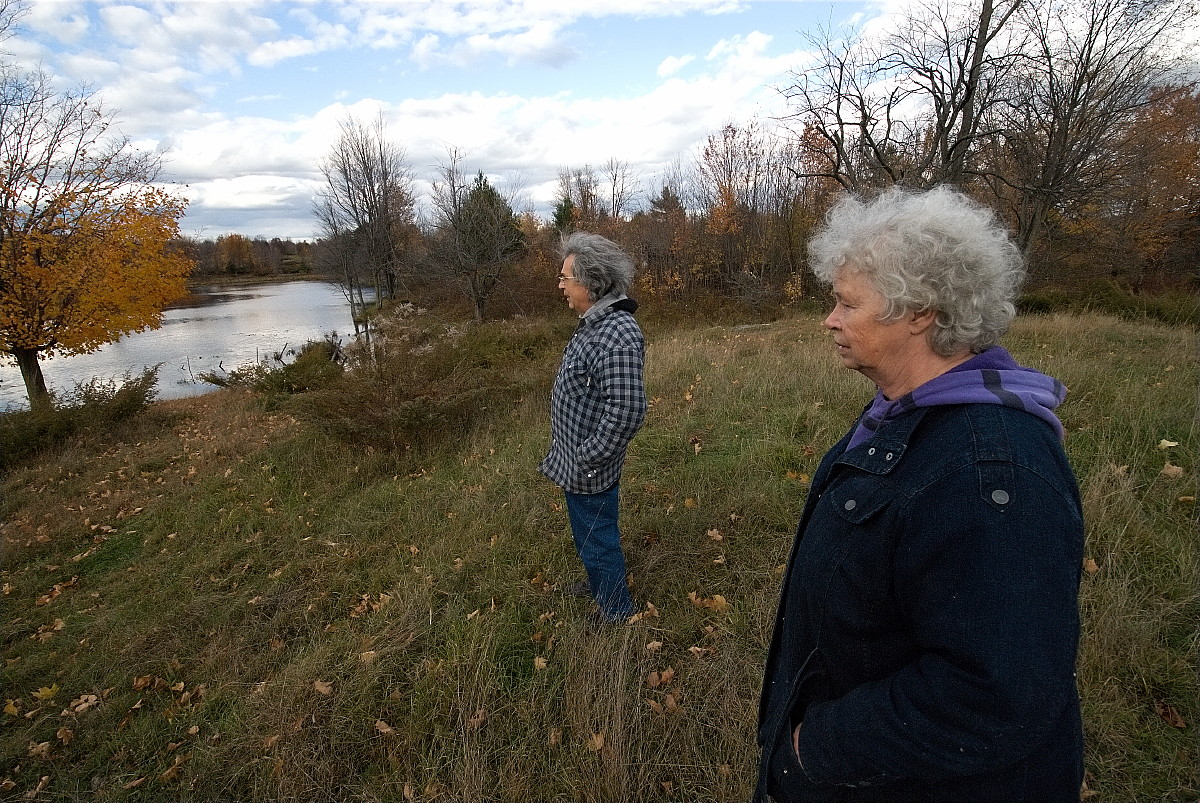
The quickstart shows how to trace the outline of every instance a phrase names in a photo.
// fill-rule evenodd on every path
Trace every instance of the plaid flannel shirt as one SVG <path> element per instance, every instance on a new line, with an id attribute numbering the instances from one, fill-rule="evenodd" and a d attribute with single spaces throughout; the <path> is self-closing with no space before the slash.
<path id="1" fill-rule="evenodd" d="M 551 445 L 538 469 L 558 486 L 571 493 L 599 493 L 612 487 L 619 479 L 628 444 L 641 426 L 648 407 L 643 383 L 644 337 L 630 310 L 637 307 L 633 301 L 622 299 L 581 319 L 580 325 L 565 348 L 562 361 L 551 393 Z"/>

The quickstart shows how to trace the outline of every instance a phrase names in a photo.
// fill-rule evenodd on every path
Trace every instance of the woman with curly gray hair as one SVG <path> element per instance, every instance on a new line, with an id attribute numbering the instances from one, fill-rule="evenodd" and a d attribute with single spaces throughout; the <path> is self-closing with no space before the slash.
<path id="1" fill-rule="evenodd" d="M 1084 530 L 1077 484 L 1062 447 L 1063 428 L 1054 412 L 1066 395 L 1058 380 L 1019 365 L 998 343 L 1015 316 L 1014 298 L 1023 274 L 1021 254 L 991 213 L 955 190 L 939 188 L 925 192 L 889 191 L 870 201 L 847 197 L 836 205 L 810 244 L 813 271 L 832 287 L 835 306 L 824 322 L 843 365 L 867 376 L 877 388 L 873 399 L 844 438 L 827 453 L 813 479 L 788 563 L 766 669 L 758 719 L 762 757 L 756 798 L 783 801 L 1077 801 L 1083 776 L 1081 719 L 1074 675 L 1079 625 L 1077 598 Z"/>

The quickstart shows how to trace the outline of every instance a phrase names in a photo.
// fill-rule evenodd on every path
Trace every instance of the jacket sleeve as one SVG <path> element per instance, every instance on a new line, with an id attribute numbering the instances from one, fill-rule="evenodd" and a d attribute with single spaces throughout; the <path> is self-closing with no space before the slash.
<path id="1" fill-rule="evenodd" d="M 805 713 L 800 738 L 800 758 L 806 775 L 813 784 L 863 786 L 904 778 L 934 779 L 970 775 L 1004 767 L 1030 754 L 1072 701 L 1079 620 L 1077 599 L 1083 532 L 1076 500 L 1031 470 L 1003 463 L 999 467 L 960 471 L 915 494 L 894 521 L 900 532 L 892 558 L 897 603 L 919 649 L 913 659 L 888 676 L 852 689 L 838 699 L 813 704 Z"/>
<path id="2" fill-rule="evenodd" d="M 581 445 L 579 452 L 579 463 L 584 469 L 602 465 L 626 448 L 642 424 L 646 413 L 647 403 L 643 380 L 644 350 L 631 345 L 599 351 L 592 365 L 592 374 L 599 387 L 602 404 L 600 419 L 594 431 Z"/>

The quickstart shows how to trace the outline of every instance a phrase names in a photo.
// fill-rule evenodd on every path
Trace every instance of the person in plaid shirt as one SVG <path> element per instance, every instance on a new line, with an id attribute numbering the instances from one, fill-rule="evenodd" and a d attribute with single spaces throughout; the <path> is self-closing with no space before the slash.
<path id="1" fill-rule="evenodd" d="M 638 304 L 626 295 L 636 271 L 632 260 L 614 242 L 593 233 L 573 232 L 562 243 L 563 266 L 557 279 L 570 307 L 581 319 L 565 349 L 551 394 L 551 444 L 538 470 L 563 490 L 574 542 L 589 579 L 567 586 L 567 592 L 594 597 L 601 622 L 621 622 L 634 614 L 634 607 L 626 582 L 626 567 L 618 528 L 619 482 L 627 446 L 642 424 L 648 407 L 643 383 L 644 337 L 633 316 Z"/>

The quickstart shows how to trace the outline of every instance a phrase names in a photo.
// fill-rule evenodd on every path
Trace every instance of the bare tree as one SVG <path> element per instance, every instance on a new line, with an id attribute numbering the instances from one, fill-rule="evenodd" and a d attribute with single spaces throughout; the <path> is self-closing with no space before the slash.
<path id="1" fill-rule="evenodd" d="M 637 190 L 636 177 L 630 167 L 628 162 L 619 160 L 614 157 L 609 159 L 604 168 L 604 174 L 608 188 L 608 199 L 607 210 L 609 215 L 615 220 L 623 220 L 632 207 Z"/>
<path id="2" fill-rule="evenodd" d="M 898 27 L 876 42 L 853 32 L 840 39 L 825 30 L 810 39 L 820 59 L 816 66 L 793 75 L 793 83 L 784 90 L 793 105 L 792 120 L 819 137 L 823 164 L 822 174 L 853 190 L 896 182 L 924 186 L 942 182 L 963 183 L 972 171 L 972 156 L 989 132 L 982 128 L 985 110 L 996 101 L 995 90 L 1015 58 L 1011 28 L 1012 17 L 1023 0 L 976 0 L 967 4 L 953 4 L 948 0 L 927 0 L 902 19 Z"/>
<path id="3" fill-rule="evenodd" d="M 405 262 L 416 238 L 415 201 L 410 168 L 402 148 L 387 138 L 385 122 L 381 113 L 369 127 L 350 116 L 340 123 L 341 135 L 320 166 L 326 184 L 314 202 L 314 211 L 321 226 L 326 263 L 336 267 L 344 289 L 352 303 L 363 303 L 363 285 L 371 282 L 377 301 L 395 296 L 397 283 L 403 280 Z"/>
<path id="4" fill-rule="evenodd" d="M 1185 0 L 1131 3 L 1124 0 L 1048 0 L 1022 8 L 1021 23 L 1030 34 L 1030 43 L 1019 68 L 1004 85 L 1005 104 L 991 108 L 992 126 L 1002 131 L 988 176 L 998 198 L 1007 205 L 1017 224 L 1019 244 L 1030 253 L 1050 216 L 1054 213 L 1068 215 L 1102 199 L 1122 173 L 1122 143 L 1129 128 L 1161 84 L 1169 82 L 1175 62 L 1172 55 L 1172 37 L 1195 20 L 1195 8 Z"/>
<path id="5" fill-rule="evenodd" d="M 600 193 L 600 183 L 594 169 L 588 164 L 581 168 L 560 168 L 558 175 L 558 189 L 556 195 L 556 203 L 565 208 L 570 208 L 575 225 L 585 228 L 595 228 L 607 214 Z"/>

